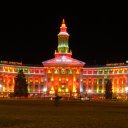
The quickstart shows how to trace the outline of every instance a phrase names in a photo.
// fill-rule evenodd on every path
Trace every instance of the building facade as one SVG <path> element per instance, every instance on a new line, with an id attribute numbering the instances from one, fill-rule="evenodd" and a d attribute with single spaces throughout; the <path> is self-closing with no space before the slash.
<path id="1" fill-rule="evenodd" d="M 57 49 L 54 54 L 54 58 L 46 61 L 42 62 L 43 66 L 34 66 L 22 65 L 24 64 L 18 62 L 0 61 L 0 97 L 9 97 L 14 91 L 15 81 L 14 81 L 16 74 L 17 76 L 18 71 L 22 69 L 26 77 L 26 78 L 28 85 L 28 89 L 29 95 L 30 97 L 34 96 L 38 96 L 43 97 L 44 95 L 47 96 L 52 96 L 57 94 L 63 96 L 68 96 L 68 97 L 72 96 L 76 97 L 80 95 L 84 95 L 97 99 L 102 99 L 104 98 L 105 90 L 105 86 L 108 79 L 112 80 L 112 87 L 113 97 L 120 98 L 127 98 L 128 94 L 128 65 L 123 63 L 111 64 L 107 64 L 106 66 L 100 67 L 83 67 L 85 66 L 85 62 L 80 61 L 73 58 L 72 57 L 72 52 L 69 48 L 69 42 L 68 44 L 69 35 L 67 31 L 67 28 L 64 20 L 63 20 L 61 25 L 59 34 L 58 35 L 58 45 Z"/>

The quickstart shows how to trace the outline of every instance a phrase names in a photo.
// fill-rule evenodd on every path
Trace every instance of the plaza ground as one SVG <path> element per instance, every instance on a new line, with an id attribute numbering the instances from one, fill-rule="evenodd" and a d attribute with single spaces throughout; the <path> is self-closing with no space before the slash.
<path id="1" fill-rule="evenodd" d="M 76 101 L 72 100 L 68 101 L 62 100 L 57 104 L 53 101 L 41 99 L 1 99 L 0 102 L 0 128 L 128 128 L 128 102 L 126 101 Z"/>

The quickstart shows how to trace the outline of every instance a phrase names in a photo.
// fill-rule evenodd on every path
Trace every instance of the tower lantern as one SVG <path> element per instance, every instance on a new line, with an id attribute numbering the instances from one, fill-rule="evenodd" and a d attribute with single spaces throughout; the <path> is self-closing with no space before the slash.
<path id="1" fill-rule="evenodd" d="M 67 31 L 67 27 L 66 26 L 65 21 L 63 18 L 62 23 L 60 27 L 60 31 L 58 35 L 58 48 L 56 52 L 55 51 L 55 56 L 66 55 L 71 56 L 71 54 L 69 50 L 68 39 L 69 41 L 69 35 Z"/>

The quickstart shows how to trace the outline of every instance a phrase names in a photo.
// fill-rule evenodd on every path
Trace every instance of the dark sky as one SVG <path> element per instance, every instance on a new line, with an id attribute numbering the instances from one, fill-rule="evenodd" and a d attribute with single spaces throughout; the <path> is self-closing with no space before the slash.
<path id="1" fill-rule="evenodd" d="M 103 13 L 95 12 L 93 9 L 93 12 L 88 11 L 88 12 L 77 11 L 77 14 L 70 8 L 70 13 L 62 11 L 52 13 L 44 15 L 40 15 L 40 18 L 35 19 L 34 16 L 32 22 L 21 22 L 24 24 L 17 24 L 16 22 L 12 23 L 9 22 L 5 24 L 0 24 L 1 37 L 0 44 L 4 46 L 0 46 L 0 60 L 21 61 L 25 64 L 41 64 L 41 62 L 50 59 L 54 58 L 54 52 L 57 48 L 58 43 L 57 34 L 59 33 L 62 20 L 64 18 L 68 28 L 67 30 L 70 35 L 69 42 L 69 46 L 73 53 L 73 58 L 86 62 L 87 65 L 103 65 L 107 63 L 114 63 L 125 62 L 128 58 L 128 51 L 126 45 L 124 29 L 124 23 L 122 14 L 119 12 Z"/>

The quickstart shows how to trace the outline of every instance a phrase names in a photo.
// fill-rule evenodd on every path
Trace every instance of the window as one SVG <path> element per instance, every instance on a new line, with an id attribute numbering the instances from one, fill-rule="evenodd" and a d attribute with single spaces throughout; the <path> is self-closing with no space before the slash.
<path id="1" fill-rule="evenodd" d="M 98 86 L 94 85 L 94 92 L 97 92 L 97 87 Z"/>
<path id="2" fill-rule="evenodd" d="M 101 92 L 102 88 L 101 84 L 99 87 L 99 92 Z"/>
<path id="3" fill-rule="evenodd" d="M 104 79 L 104 84 L 106 84 L 108 80 L 109 79 Z"/>
<path id="4" fill-rule="evenodd" d="M 54 74 L 58 74 L 59 72 L 57 68 L 55 71 L 54 69 Z"/>
<path id="5" fill-rule="evenodd" d="M 88 74 L 92 74 L 92 71 L 90 70 L 89 69 Z"/>
<path id="6" fill-rule="evenodd" d="M 35 85 L 35 90 L 37 93 L 38 89 L 38 85 Z"/>
<path id="7" fill-rule="evenodd" d="M 44 85 L 40 85 L 40 92 L 43 92 Z"/>
<path id="8" fill-rule="evenodd" d="M 69 74 L 72 74 L 72 70 L 69 70 Z"/>
<path id="9" fill-rule="evenodd" d="M 61 74 L 65 74 L 65 70 L 63 68 L 61 71 Z"/>
<path id="10" fill-rule="evenodd" d="M 94 82 L 95 85 L 97 83 L 97 79 L 94 79 L 93 83 Z"/>
<path id="11" fill-rule="evenodd" d="M 99 79 L 99 84 L 102 84 L 102 79 Z"/>
<path id="12" fill-rule="evenodd" d="M 33 85 L 29 85 L 29 89 L 31 93 L 33 90 Z"/>

